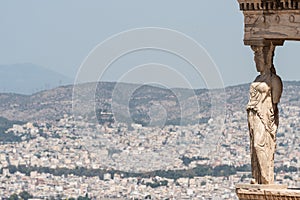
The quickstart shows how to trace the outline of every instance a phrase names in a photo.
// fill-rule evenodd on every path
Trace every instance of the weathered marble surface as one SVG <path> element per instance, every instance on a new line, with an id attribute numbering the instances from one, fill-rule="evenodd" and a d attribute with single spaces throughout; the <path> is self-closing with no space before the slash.
<path id="1" fill-rule="evenodd" d="M 276 145 L 276 133 L 278 128 L 279 122 L 278 110 L 277 105 L 280 100 L 282 92 L 282 82 L 280 78 L 276 73 L 273 63 L 273 59 L 275 46 L 271 45 L 266 47 L 256 46 L 252 46 L 255 56 L 255 60 L 257 71 L 261 73 L 256 78 L 250 87 L 250 98 L 247 107 L 248 121 L 250 140 L 251 161 L 252 175 L 254 179 L 252 183 L 265 184 L 274 184 L 274 157 Z"/>
<path id="2" fill-rule="evenodd" d="M 245 45 L 251 45 L 268 42 L 269 40 L 273 41 L 273 44 L 277 43 L 277 45 L 283 45 L 285 40 L 300 40 L 300 0 L 238 0 L 240 8 L 243 12 L 244 16 L 244 41 Z"/>
<path id="3" fill-rule="evenodd" d="M 236 193 L 240 200 L 300 200 L 300 190 L 287 189 L 287 185 L 263 185 L 253 184 L 240 184 L 236 186 Z"/>
<path id="4" fill-rule="evenodd" d="M 286 186 L 274 185 L 274 153 L 276 145 L 276 133 L 278 126 L 278 112 L 277 105 L 280 99 L 282 91 L 282 85 L 280 77 L 276 75 L 276 72 L 273 64 L 273 60 L 275 47 L 283 45 L 285 40 L 296 40 L 300 41 L 300 0 L 238 0 L 239 5 L 244 15 L 244 44 L 251 46 L 255 54 L 256 67 L 260 74 L 251 85 L 250 92 L 250 99 L 247 108 L 251 147 L 251 160 L 253 180 L 251 184 L 237 185 L 236 192 L 240 200 L 261 200 L 265 199 L 280 200 L 291 200 L 300 199 L 300 190 L 289 190 Z"/>

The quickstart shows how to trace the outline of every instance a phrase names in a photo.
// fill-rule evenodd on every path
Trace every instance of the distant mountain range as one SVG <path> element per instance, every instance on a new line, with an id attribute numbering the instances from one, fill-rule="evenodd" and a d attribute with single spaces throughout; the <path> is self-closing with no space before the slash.
<path id="1" fill-rule="evenodd" d="M 48 90 L 63 85 L 72 84 L 72 79 L 61 74 L 45 68 L 33 64 L 27 63 L 22 64 L 0 65 L 0 93 L 5 93 L 32 94 L 44 90 Z"/>
<path id="2" fill-rule="evenodd" d="M 27 121 L 48 121 L 60 119 L 64 114 L 73 115 L 72 104 L 80 103 L 79 110 L 83 118 L 92 118 L 101 121 L 102 116 L 106 118 L 112 112 L 119 121 L 147 125 L 154 125 L 164 118 L 166 124 L 186 124 L 207 123 L 211 116 L 212 98 L 210 91 L 203 89 L 194 90 L 186 89 L 167 89 L 146 85 L 141 85 L 120 83 L 100 82 L 97 86 L 96 92 L 91 90 L 91 83 L 82 84 L 75 87 L 80 91 L 81 99 L 72 99 L 74 85 L 63 86 L 29 95 L 6 93 L 0 94 L 0 116 L 10 120 Z M 215 99 L 218 103 L 225 99 L 224 106 L 227 117 L 236 112 L 245 111 L 245 107 L 248 101 L 249 91 L 249 84 L 242 84 L 244 85 L 233 86 L 225 88 L 226 97 L 217 93 Z M 284 92 L 281 101 L 281 105 L 290 105 L 300 107 L 300 82 L 284 82 Z M 92 99 L 85 99 L 91 91 L 94 94 Z M 127 93 L 131 93 L 127 100 L 126 96 Z M 96 116 L 91 113 L 91 111 L 96 111 Z M 154 117 L 158 122 L 151 121 Z"/>

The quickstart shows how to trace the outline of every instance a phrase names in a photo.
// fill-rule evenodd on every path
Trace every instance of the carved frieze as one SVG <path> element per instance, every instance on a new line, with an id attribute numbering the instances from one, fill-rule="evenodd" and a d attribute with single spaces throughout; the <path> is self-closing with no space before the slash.
<path id="1" fill-rule="evenodd" d="M 300 40 L 300 11 L 293 11 L 288 12 L 284 11 L 278 11 L 270 13 L 258 12 L 250 12 L 248 11 L 244 12 L 245 17 L 244 21 L 245 25 L 245 32 L 244 39 L 246 43 L 252 40 L 266 39 L 267 40 Z"/>
<path id="2" fill-rule="evenodd" d="M 244 39 L 245 45 L 255 45 L 259 43 L 268 41 L 272 40 L 274 45 L 282 45 L 285 40 L 300 40 L 300 0 L 238 0 L 240 5 L 240 9 L 243 11 L 245 28 L 244 33 Z"/>
<path id="3" fill-rule="evenodd" d="M 238 0 L 240 6 L 240 10 L 246 11 L 253 10 L 298 10 L 300 7 L 300 1 L 298 0 Z"/>

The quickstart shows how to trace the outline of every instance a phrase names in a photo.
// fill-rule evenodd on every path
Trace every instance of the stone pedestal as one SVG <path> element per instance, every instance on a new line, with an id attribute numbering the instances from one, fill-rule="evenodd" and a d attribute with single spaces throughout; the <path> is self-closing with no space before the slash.
<path id="1" fill-rule="evenodd" d="M 293 189 L 289 189 L 288 190 L 287 185 L 268 185 L 248 184 L 240 184 L 236 185 L 236 193 L 239 199 L 240 200 L 300 200 L 300 190 Z"/>

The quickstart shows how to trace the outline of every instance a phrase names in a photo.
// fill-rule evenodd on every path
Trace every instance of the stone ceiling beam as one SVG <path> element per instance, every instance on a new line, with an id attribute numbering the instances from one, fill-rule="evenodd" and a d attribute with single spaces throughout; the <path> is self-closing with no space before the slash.
<path id="1" fill-rule="evenodd" d="M 240 8 L 243 12 L 244 16 L 244 45 L 257 45 L 264 46 L 271 42 L 277 46 L 283 45 L 285 40 L 293 40 L 300 41 L 300 0 L 238 0 Z"/>

